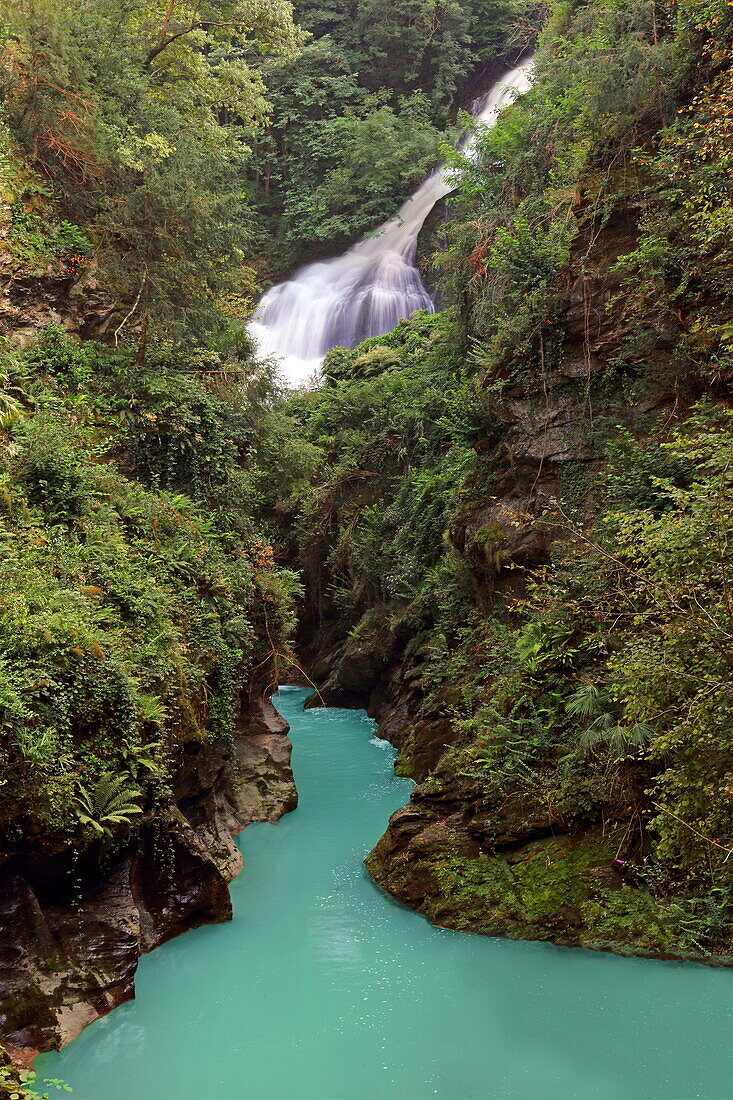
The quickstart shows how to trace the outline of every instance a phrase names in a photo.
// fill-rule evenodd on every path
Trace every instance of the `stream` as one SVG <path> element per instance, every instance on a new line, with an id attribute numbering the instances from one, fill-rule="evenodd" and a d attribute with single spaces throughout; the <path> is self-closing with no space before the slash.
<path id="1" fill-rule="evenodd" d="M 136 999 L 90 1027 L 62 1053 L 38 1058 L 39 1077 L 59 1077 L 73 1086 L 72 1100 L 468 1100 L 728 1100 L 733 1092 L 733 1049 L 730 1043 L 732 989 L 730 972 L 695 965 L 620 958 L 603 954 L 472 936 L 440 929 L 387 898 L 368 878 L 362 860 L 384 830 L 389 814 L 407 801 L 412 783 L 393 774 L 395 750 L 375 736 L 375 724 L 364 713 L 337 709 L 303 710 L 306 690 L 283 687 L 273 701 L 290 724 L 299 808 L 276 825 L 251 825 L 240 838 L 246 869 L 232 885 L 234 922 L 202 928 L 168 943 L 140 961 Z"/>

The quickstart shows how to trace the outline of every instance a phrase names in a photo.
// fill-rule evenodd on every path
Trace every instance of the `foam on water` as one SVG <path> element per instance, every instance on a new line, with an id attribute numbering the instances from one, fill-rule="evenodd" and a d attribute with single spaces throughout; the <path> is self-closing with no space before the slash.
<path id="1" fill-rule="evenodd" d="M 383 750 L 392 750 L 393 747 L 389 741 L 380 738 L 376 736 L 370 739 L 370 744 L 374 745 L 379 748 Z"/>

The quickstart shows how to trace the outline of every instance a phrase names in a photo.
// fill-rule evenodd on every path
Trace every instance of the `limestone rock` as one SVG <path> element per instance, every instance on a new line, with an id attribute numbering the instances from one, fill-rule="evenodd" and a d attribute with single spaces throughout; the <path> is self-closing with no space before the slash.
<path id="1" fill-rule="evenodd" d="M 291 768 L 288 728 L 268 700 L 257 699 L 242 720 L 232 748 L 222 742 L 204 743 L 189 749 L 174 782 L 175 798 L 153 822 L 146 822 L 133 832 L 121 852 L 92 855 L 76 865 L 70 852 L 9 854 L 0 866 L 0 1036 L 15 1056 L 63 1047 L 88 1024 L 134 996 L 134 979 L 140 955 L 190 928 L 231 919 L 228 883 L 242 868 L 242 859 L 232 837 L 253 821 L 276 821 L 298 803 Z"/>

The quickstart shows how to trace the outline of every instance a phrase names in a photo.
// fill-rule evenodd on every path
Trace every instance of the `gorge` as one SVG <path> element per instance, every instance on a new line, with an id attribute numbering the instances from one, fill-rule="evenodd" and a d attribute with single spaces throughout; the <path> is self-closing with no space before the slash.
<path id="1" fill-rule="evenodd" d="M 0 6 L 0 1096 L 37 1100 L 45 1076 L 67 1080 L 81 1100 L 145 1100 L 243 1094 L 331 1099 L 403 1096 L 723 1100 L 729 1090 L 730 970 L 733 959 L 733 763 L 731 752 L 733 593 L 733 281 L 733 8 L 723 0 L 552 0 L 318 0 L 37 0 Z M 462 148 L 451 148 L 469 102 L 482 120 Z"/>
<path id="2" fill-rule="evenodd" d="M 530 1096 L 539 1083 L 546 1100 L 613 1100 L 624 1095 L 659 1100 L 682 1096 L 726 1100 L 733 1063 L 727 1040 L 730 1008 L 729 976 L 726 972 L 467 936 L 436 928 L 386 899 L 367 877 L 361 861 L 392 810 L 404 802 L 411 783 L 393 776 L 393 749 L 374 737 L 374 723 L 358 712 L 319 708 L 303 712 L 304 690 L 284 688 L 274 701 L 291 726 L 299 807 L 276 826 L 250 826 L 240 840 L 247 871 L 233 883 L 234 918 L 231 924 L 201 929 L 161 948 L 141 963 L 137 999 L 89 1029 L 61 1054 L 39 1059 L 39 1073 L 71 1083 L 77 1100 L 151 1100 L 165 1094 L 188 1100 L 207 1095 L 262 1094 L 280 1100 L 332 1097 L 473 1100 Z"/>

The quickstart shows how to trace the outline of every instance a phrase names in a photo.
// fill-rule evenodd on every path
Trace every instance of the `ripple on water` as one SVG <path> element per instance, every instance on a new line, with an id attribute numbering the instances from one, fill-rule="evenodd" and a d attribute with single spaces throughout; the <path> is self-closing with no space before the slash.
<path id="1" fill-rule="evenodd" d="M 515 943 L 439 930 L 380 893 L 360 862 L 383 830 L 389 815 L 408 799 L 412 783 L 393 774 L 394 748 L 374 736 L 375 725 L 362 713 L 334 709 L 302 711 L 306 690 L 287 687 L 275 700 L 291 725 L 300 807 L 277 826 L 252 825 L 240 839 L 247 866 L 232 888 L 235 916 L 231 924 L 198 929 L 141 959 L 137 999 L 91 1027 L 63 1053 L 39 1059 L 40 1074 L 65 1079 L 74 1087 L 73 1100 L 458 1100 L 729 1100 L 733 1094 L 733 1045 L 731 1041 L 732 973 L 697 966 L 627 959 L 536 944 Z"/>

